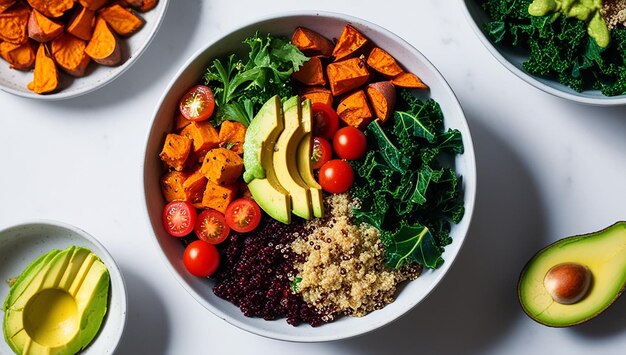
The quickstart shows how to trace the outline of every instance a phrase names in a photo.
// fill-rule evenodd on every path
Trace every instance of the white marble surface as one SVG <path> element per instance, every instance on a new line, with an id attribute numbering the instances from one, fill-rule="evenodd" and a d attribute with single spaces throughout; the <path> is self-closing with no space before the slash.
<path id="1" fill-rule="evenodd" d="M 626 170 L 623 154 L 626 150 L 626 108 L 603 108 L 578 105 L 544 94 L 513 76 L 493 59 L 471 31 L 456 1 L 426 0 L 417 1 L 319 0 L 313 3 L 279 0 L 251 1 L 184 0 L 172 3 L 159 33 L 149 49 L 125 75 L 99 91 L 78 98 L 59 102 L 39 102 L 0 92 L 0 229 L 33 218 L 55 219 L 81 227 L 99 239 L 115 257 L 126 278 L 129 300 L 128 324 L 119 349 L 119 354 L 273 354 L 284 353 L 313 354 L 445 354 L 449 353 L 478 354 L 555 354 L 622 353 L 626 347 L 626 299 L 618 300 L 608 311 L 586 324 L 570 329 L 552 329 L 536 324 L 525 316 L 516 301 L 516 281 L 521 267 L 536 250 L 561 237 L 597 230 L 625 218 Z M 434 293 L 405 317 L 382 329 L 355 339 L 324 344 L 297 344 L 270 340 L 249 334 L 225 323 L 197 304 L 176 282 L 160 259 L 143 212 L 140 165 L 143 158 L 143 145 L 153 110 L 165 86 L 182 63 L 208 41 L 262 15 L 296 9 L 314 9 L 348 13 L 379 24 L 409 41 L 436 65 L 452 86 L 464 107 L 475 142 L 478 164 L 479 192 L 473 224 L 459 259 Z"/>

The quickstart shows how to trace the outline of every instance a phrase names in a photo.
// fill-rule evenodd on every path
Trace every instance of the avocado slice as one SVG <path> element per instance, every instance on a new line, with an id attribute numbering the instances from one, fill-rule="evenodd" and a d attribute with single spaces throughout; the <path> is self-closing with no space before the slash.
<path id="1" fill-rule="evenodd" d="M 525 313 L 534 320 L 545 325 L 555 327 L 564 327 L 579 324 L 593 318 L 609 307 L 624 290 L 626 283 L 626 222 L 618 222 L 611 226 L 596 232 L 562 239 L 546 247 L 537 253 L 526 265 L 522 270 L 518 284 L 518 295 L 519 301 Z M 584 288 L 580 299 L 568 304 L 557 302 L 558 298 L 547 289 L 546 277 L 551 269 L 566 264 L 581 266 L 589 272 L 591 277 L 588 288 Z"/>
<path id="2" fill-rule="evenodd" d="M 291 199 L 288 192 L 281 185 L 274 170 L 273 158 L 276 140 L 284 128 L 284 123 L 281 100 L 278 96 L 274 96 L 265 103 L 252 121 L 247 130 L 244 143 L 244 179 L 248 184 L 248 189 L 259 206 L 271 217 L 288 225 L 291 221 Z"/>
<path id="3" fill-rule="evenodd" d="M 291 196 L 292 212 L 301 218 L 308 219 L 312 219 L 311 198 L 308 185 L 303 181 L 298 170 L 297 159 L 296 154 L 298 146 L 305 134 L 300 121 L 301 117 L 301 108 L 300 99 L 297 95 L 287 100 L 283 105 L 283 113 L 285 124 L 284 130 L 279 136 L 274 148 L 273 165 L 279 182 Z"/>
<path id="4" fill-rule="evenodd" d="M 5 339 L 14 352 L 22 354 L 74 354 L 87 346 L 97 334 L 106 313 L 110 280 L 107 268 L 99 258 L 86 248 L 72 246 L 64 250 L 52 250 L 33 261 L 21 274 L 10 289 L 3 305 L 4 316 L 3 327 Z"/>
<path id="5" fill-rule="evenodd" d="M 311 205 L 314 217 L 320 218 L 324 216 L 323 197 L 321 187 L 314 178 L 311 162 L 312 140 L 312 118 L 311 101 L 308 99 L 302 102 L 301 121 L 302 128 L 305 133 L 298 147 L 297 158 L 297 162 L 298 170 L 303 181 L 307 184 L 311 198 Z"/>

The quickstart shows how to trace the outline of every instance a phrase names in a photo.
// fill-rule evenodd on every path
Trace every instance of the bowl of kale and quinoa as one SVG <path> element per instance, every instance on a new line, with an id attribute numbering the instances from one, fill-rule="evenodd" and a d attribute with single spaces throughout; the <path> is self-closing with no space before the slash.
<path id="1" fill-rule="evenodd" d="M 248 24 L 207 45 L 188 60 L 171 81 L 158 104 L 147 139 L 143 170 L 146 210 L 156 247 L 175 278 L 200 304 L 219 317 L 240 328 L 262 336 L 289 341 L 312 342 L 336 340 L 360 335 L 385 325 L 410 311 L 433 291 L 450 268 L 465 239 L 473 212 L 476 190 L 476 165 L 469 127 L 455 95 L 437 69 L 414 47 L 385 29 L 361 19 L 339 13 L 298 12 L 272 16 Z M 318 143 L 323 135 L 333 144 L 325 151 Z"/>
<path id="2" fill-rule="evenodd" d="M 626 103 L 626 1 L 620 0 L 568 1 L 552 0 L 462 0 L 462 4 L 469 22 L 481 41 L 494 57 L 510 71 L 528 83 L 543 91 L 556 96 L 584 104 L 603 106 L 622 105 Z"/>

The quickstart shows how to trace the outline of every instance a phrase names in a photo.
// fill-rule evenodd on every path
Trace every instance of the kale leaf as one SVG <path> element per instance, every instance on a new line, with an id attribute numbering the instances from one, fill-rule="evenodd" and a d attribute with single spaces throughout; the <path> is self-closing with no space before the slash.
<path id="1" fill-rule="evenodd" d="M 309 59 L 287 40 L 269 35 L 262 37 L 258 33 L 243 42 L 250 48 L 248 59 L 245 63 L 234 54 L 224 59 L 215 59 L 204 75 L 205 84 L 210 85 L 214 92 L 218 109 L 212 123 L 217 126 L 225 120 L 237 121 L 247 126 L 261 106 L 268 100 L 275 95 L 286 98 L 294 95 L 295 91 L 290 82 L 290 75 L 299 68 Z"/>
<path id="2" fill-rule="evenodd" d="M 450 167 L 445 166 L 452 156 L 464 153 L 461 132 L 455 129 L 444 130 L 443 113 L 435 100 L 422 101 L 406 89 L 400 93 L 393 121 L 383 124 L 377 121 L 370 123 L 365 131 L 370 149 L 361 160 L 351 162 L 355 175 L 355 182 L 350 193 L 360 201 L 360 206 L 352 211 L 357 223 L 367 223 L 381 230 L 381 240 L 385 246 L 387 263 L 390 267 L 399 267 L 408 262 L 418 263 L 428 268 L 436 268 L 441 265 L 443 248 L 451 242 L 449 234 L 451 222 L 458 223 L 464 214 L 464 206 L 462 190 L 462 181 Z"/>
<path id="3" fill-rule="evenodd" d="M 528 55 L 522 66 L 530 74 L 555 80 L 579 92 L 589 89 L 596 89 L 608 96 L 626 94 L 626 29 L 617 27 L 610 30 L 611 38 L 608 48 L 602 48 L 588 35 L 585 21 L 560 15 L 551 15 L 540 17 L 531 16 L 528 12 L 528 7 L 533 0 L 478 0 L 491 20 L 484 25 L 484 31 L 491 41 L 501 46 L 521 48 L 527 51 Z"/>

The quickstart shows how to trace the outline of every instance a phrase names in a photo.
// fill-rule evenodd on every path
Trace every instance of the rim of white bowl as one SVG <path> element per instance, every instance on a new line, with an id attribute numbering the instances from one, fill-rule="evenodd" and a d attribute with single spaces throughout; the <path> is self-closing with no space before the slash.
<path id="1" fill-rule="evenodd" d="M 144 188 L 144 194 L 148 193 L 144 173 L 147 159 L 155 159 L 148 156 L 148 147 L 157 114 L 161 106 L 179 77 L 196 58 L 226 36 L 260 23 L 299 16 L 307 16 L 312 17 L 319 16 L 339 19 L 347 23 L 361 23 L 392 38 L 401 43 L 426 66 L 436 74 L 445 86 L 446 93 L 451 96 L 456 104 L 454 108 L 464 118 L 460 121 L 468 135 L 464 135 L 465 155 L 470 163 L 468 171 L 464 176 L 471 175 L 474 184 L 471 189 L 465 191 L 467 199 L 466 212 L 462 220 L 467 219 L 466 227 L 462 231 L 463 238 L 459 242 L 456 253 L 437 271 L 441 271 L 434 280 L 432 288 L 420 299 L 409 304 L 405 311 L 382 322 L 375 324 L 365 331 L 349 331 L 341 335 L 331 336 L 316 336 L 278 335 L 271 331 L 256 327 L 232 318 L 226 313 L 208 302 L 191 287 L 185 281 L 176 271 L 167 258 L 152 226 L 147 203 L 143 204 L 145 218 L 152 231 L 153 242 L 162 261 L 179 284 L 199 303 L 215 315 L 228 323 L 248 332 L 271 339 L 293 342 L 308 343 L 343 340 L 363 335 L 387 325 L 407 314 L 426 298 L 437 288 L 456 260 L 467 237 L 473 215 L 476 197 L 477 187 L 476 161 L 473 144 L 467 119 L 456 95 L 441 73 L 425 56 L 410 43 L 383 27 L 361 18 L 337 12 L 310 10 L 296 10 L 269 14 L 252 20 L 233 28 L 214 39 L 191 55 L 174 75 L 163 92 L 153 113 L 150 123 L 150 127 L 144 140 L 145 147 L 144 156 L 141 166 L 141 182 Z"/>
<path id="2" fill-rule="evenodd" d="M 160 0 L 161 7 L 157 10 L 161 12 L 158 16 L 152 32 L 147 39 L 138 49 L 136 53 L 130 53 L 131 55 L 125 62 L 118 66 L 107 68 L 115 72 L 114 74 L 108 77 L 100 84 L 91 86 L 81 90 L 68 91 L 64 90 L 50 94 L 37 94 L 33 92 L 21 91 L 8 87 L 0 87 L 1 90 L 14 95 L 31 99 L 46 101 L 55 101 L 74 98 L 93 92 L 106 86 L 117 79 L 131 67 L 141 56 L 146 50 L 157 34 L 165 17 L 170 0 Z M 68 75 L 64 73 L 63 75 Z"/>
<path id="3" fill-rule="evenodd" d="M 111 278 L 115 277 L 121 286 L 121 292 L 122 298 L 119 303 L 122 313 L 124 314 L 122 323 L 115 334 L 115 343 L 111 348 L 111 354 L 114 354 L 120 343 L 127 323 L 127 308 L 128 296 L 124 277 L 117 263 L 105 246 L 89 233 L 82 229 L 68 223 L 50 219 L 29 219 L 4 227 L 0 229 L 0 236 L 11 229 L 25 228 L 36 225 L 46 225 L 68 230 L 84 238 L 98 248 L 98 257 L 103 259 L 108 270 Z M 100 335 L 101 331 L 100 329 L 92 342 Z M 89 345 L 83 351 L 89 351 Z"/>
<path id="4" fill-rule="evenodd" d="M 584 91 L 580 94 L 572 93 L 557 89 L 546 84 L 536 77 L 529 74 L 513 64 L 503 56 L 496 47 L 485 35 L 470 12 L 466 2 L 474 0 L 458 0 L 462 5 L 463 12 L 467 21 L 483 45 L 503 66 L 515 75 L 527 83 L 542 91 L 557 97 L 579 103 L 595 106 L 618 106 L 626 104 L 626 95 L 610 96 L 606 96 L 595 98 L 583 95 Z M 598 91 L 596 90 L 586 90 L 586 92 Z"/>

